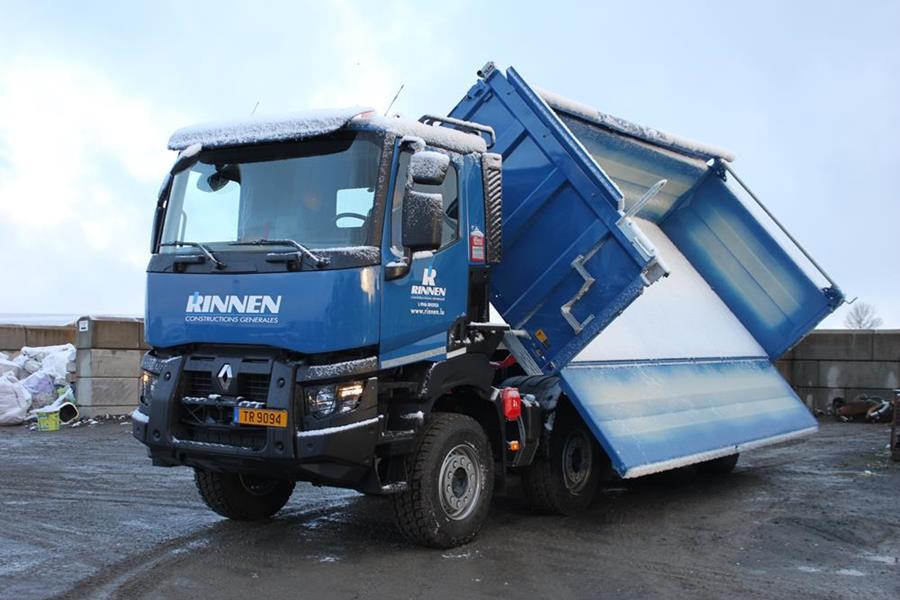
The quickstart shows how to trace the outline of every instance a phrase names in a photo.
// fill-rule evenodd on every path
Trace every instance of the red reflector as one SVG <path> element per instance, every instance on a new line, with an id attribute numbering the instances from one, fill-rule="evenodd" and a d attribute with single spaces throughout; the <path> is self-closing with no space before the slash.
<path id="1" fill-rule="evenodd" d="M 501 392 L 501 396 L 504 416 L 507 420 L 514 421 L 519 419 L 522 411 L 521 402 L 521 398 L 519 392 L 516 388 L 504 388 Z"/>

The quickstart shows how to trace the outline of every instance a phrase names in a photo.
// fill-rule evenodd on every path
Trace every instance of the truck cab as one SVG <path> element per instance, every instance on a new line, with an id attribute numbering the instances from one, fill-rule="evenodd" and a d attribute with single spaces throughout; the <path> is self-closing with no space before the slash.
<path id="1" fill-rule="evenodd" d="M 500 157 L 485 151 L 492 130 L 473 124 L 427 118 L 422 122 L 382 117 L 362 108 L 328 113 L 315 112 L 281 119 L 193 127 L 175 132 L 168 146 L 180 153 L 159 194 L 147 280 L 146 337 L 152 349 L 145 357 L 141 403 L 134 415 L 134 435 L 146 445 L 156 466 L 190 465 L 209 479 L 223 474 L 247 488 L 304 481 L 352 488 L 374 494 L 396 491 L 408 485 L 408 464 L 403 460 L 436 403 L 457 405 L 490 432 L 497 457 L 502 461 L 499 400 L 490 361 L 506 326 L 488 324 L 488 264 L 499 256 L 500 175 Z"/>

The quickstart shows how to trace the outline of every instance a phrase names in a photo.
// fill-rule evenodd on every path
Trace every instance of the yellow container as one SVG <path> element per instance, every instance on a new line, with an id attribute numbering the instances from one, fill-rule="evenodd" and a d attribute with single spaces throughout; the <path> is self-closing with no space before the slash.
<path id="1" fill-rule="evenodd" d="M 60 424 L 58 411 L 51 412 L 38 412 L 37 414 L 38 430 L 44 432 L 58 431 Z"/>

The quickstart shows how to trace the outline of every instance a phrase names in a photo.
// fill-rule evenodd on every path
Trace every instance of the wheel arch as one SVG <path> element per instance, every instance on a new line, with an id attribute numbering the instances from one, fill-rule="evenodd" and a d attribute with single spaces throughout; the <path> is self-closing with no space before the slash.
<path id="1" fill-rule="evenodd" d="M 461 414 L 468 416 L 477 422 L 485 432 L 490 443 L 495 463 L 502 462 L 505 437 L 503 432 L 500 409 L 491 392 L 483 389 L 471 386 L 459 386 L 432 400 L 429 412 L 445 412 Z M 498 476 L 503 469 L 498 469 L 496 472 Z"/>

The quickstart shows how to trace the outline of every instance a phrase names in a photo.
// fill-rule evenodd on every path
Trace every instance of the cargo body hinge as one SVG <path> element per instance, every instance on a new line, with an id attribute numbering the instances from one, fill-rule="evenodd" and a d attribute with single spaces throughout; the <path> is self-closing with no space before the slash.
<path id="1" fill-rule="evenodd" d="M 596 280 L 587 270 L 584 265 L 587 260 L 595 253 L 593 252 L 588 256 L 579 255 L 572 261 L 571 266 L 584 280 L 584 282 L 576 294 L 560 308 L 561 313 L 566 320 L 573 329 L 576 334 L 580 333 L 594 318 L 593 314 L 586 317 L 584 321 L 580 322 L 572 313 L 572 309 L 573 305 L 586 295 Z"/>

